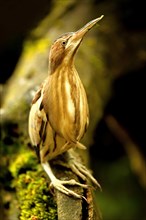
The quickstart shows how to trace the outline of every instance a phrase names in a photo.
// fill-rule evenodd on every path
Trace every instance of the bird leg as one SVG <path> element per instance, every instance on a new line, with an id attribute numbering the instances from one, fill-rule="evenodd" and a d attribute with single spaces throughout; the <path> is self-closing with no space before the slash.
<path id="1" fill-rule="evenodd" d="M 79 186 L 87 189 L 88 187 L 87 185 L 83 184 L 82 184 L 78 182 L 73 179 L 69 180 L 61 180 L 57 179 L 53 173 L 49 163 L 48 162 L 44 162 L 43 161 L 42 166 L 49 177 L 51 181 L 50 186 L 53 187 L 63 193 L 69 196 L 72 196 L 76 198 L 84 198 L 83 196 L 78 194 L 71 190 L 70 190 L 63 185 L 66 185 Z"/>

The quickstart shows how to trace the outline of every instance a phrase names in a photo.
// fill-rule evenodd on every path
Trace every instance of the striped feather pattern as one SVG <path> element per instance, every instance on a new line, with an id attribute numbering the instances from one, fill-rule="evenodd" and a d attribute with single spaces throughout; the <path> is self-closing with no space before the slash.
<path id="1" fill-rule="evenodd" d="M 67 141 L 75 143 L 81 139 L 85 131 L 85 127 L 87 126 L 88 122 L 88 106 L 87 101 L 86 94 L 78 74 L 75 69 L 70 69 L 64 68 L 59 71 L 57 71 L 53 74 L 49 76 L 47 81 L 44 87 L 43 94 L 44 92 L 43 99 L 43 103 L 44 109 L 49 118 L 49 121 L 53 129 L 62 137 Z"/>
<path id="2" fill-rule="evenodd" d="M 74 147 L 85 148 L 80 142 L 80 141 L 87 129 L 89 121 L 89 116 L 87 99 L 85 91 L 74 65 L 74 57 L 85 35 L 98 21 L 102 19 L 103 15 L 91 21 L 76 32 L 70 32 L 63 35 L 56 40 L 51 47 L 49 58 L 49 74 L 47 78 L 36 93 L 32 102 L 32 105 L 29 116 L 29 133 L 31 141 L 42 165 L 45 171 L 50 178 L 53 187 L 67 195 L 71 195 L 77 198 L 83 198 L 83 196 L 78 194 L 64 186 L 64 184 L 75 185 L 87 188 L 87 185 L 79 183 L 74 180 L 64 181 L 57 179 L 54 175 L 48 162 L 50 160 Z M 96 186 L 101 187 L 92 176 L 88 170 L 81 164 L 76 162 L 72 156 L 72 163 L 69 168 L 85 181 L 88 177 Z"/>
<path id="3" fill-rule="evenodd" d="M 70 148 L 76 146 L 78 141 L 82 138 L 88 125 L 88 106 L 87 101 L 86 94 L 78 74 L 75 69 L 69 69 L 64 68 L 54 73 L 49 75 L 47 79 L 44 83 L 42 87 L 37 92 L 34 98 L 29 117 L 29 132 L 31 140 L 34 145 L 39 147 L 40 151 L 40 157 L 41 161 L 49 160 L 66 151 Z"/>

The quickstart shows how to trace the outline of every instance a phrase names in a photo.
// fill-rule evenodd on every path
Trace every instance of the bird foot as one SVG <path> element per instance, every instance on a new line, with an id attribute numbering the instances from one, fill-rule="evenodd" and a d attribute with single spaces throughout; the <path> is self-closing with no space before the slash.
<path id="1" fill-rule="evenodd" d="M 90 172 L 84 165 L 77 161 L 77 160 L 73 155 L 69 153 L 68 167 L 79 177 L 83 180 L 86 181 L 89 179 L 96 187 L 100 188 L 101 191 L 101 187 L 97 180 L 94 178 Z"/>
<path id="2" fill-rule="evenodd" d="M 60 180 L 56 178 L 50 183 L 50 188 L 54 188 L 63 193 L 69 196 L 73 196 L 73 197 L 81 199 L 84 198 L 86 201 L 86 198 L 81 195 L 80 195 L 69 189 L 64 186 L 65 185 L 79 186 L 86 189 L 88 188 L 88 186 L 84 184 L 82 184 L 74 180 L 75 179 L 68 180 L 64 181 L 66 180 Z"/>
<path id="3" fill-rule="evenodd" d="M 83 165 L 77 162 L 74 163 L 73 160 L 70 165 L 71 170 L 78 176 L 85 181 L 87 181 L 89 178 L 93 184 L 101 189 L 101 187 L 97 180 L 93 177 L 89 170 Z"/>
<path id="4" fill-rule="evenodd" d="M 54 188 L 65 194 L 69 196 L 73 196 L 73 197 L 82 199 L 83 197 L 86 201 L 86 198 L 84 196 L 80 195 L 69 189 L 64 186 L 65 185 L 79 186 L 86 189 L 89 187 L 85 184 L 82 184 L 73 179 L 69 180 L 61 180 L 57 179 L 53 173 L 49 163 L 48 162 L 44 162 L 43 164 L 42 162 L 42 166 L 49 177 L 51 181 L 50 186 L 50 188 Z"/>

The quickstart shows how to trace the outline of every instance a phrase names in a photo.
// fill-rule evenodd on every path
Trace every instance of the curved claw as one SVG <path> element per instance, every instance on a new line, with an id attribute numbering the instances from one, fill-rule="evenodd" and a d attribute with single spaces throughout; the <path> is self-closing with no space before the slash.
<path id="1" fill-rule="evenodd" d="M 81 195 L 78 195 L 78 194 L 71 190 L 70 190 L 63 185 L 66 185 L 79 186 L 83 188 L 88 188 L 88 186 L 84 184 L 82 184 L 73 179 L 69 180 L 60 180 L 55 177 L 48 162 L 44 162 L 43 164 L 42 162 L 42 165 L 45 171 L 48 175 L 51 181 L 50 186 L 50 188 L 54 187 L 56 189 L 65 194 L 69 196 L 74 196 L 76 198 L 81 198 L 79 199 L 85 198 Z"/>
<path id="2" fill-rule="evenodd" d="M 101 187 L 97 180 L 93 177 L 89 170 L 83 165 L 79 163 L 76 161 L 75 162 L 73 158 L 70 164 L 70 167 L 75 174 L 85 181 L 88 179 L 90 179 L 95 186 L 99 187 L 100 191 L 101 189 Z"/>
<path id="3" fill-rule="evenodd" d="M 70 190 L 63 185 L 76 185 L 84 188 L 88 188 L 88 186 L 84 184 L 82 184 L 78 182 L 77 182 L 73 179 L 66 181 L 61 180 L 57 179 L 54 179 L 50 184 L 50 188 L 54 187 L 56 189 L 65 194 L 69 196 L 73 196 L 73 197 L 81 199 L 84 198 L 86 201 L 86 198 L 81 195 L 78 194 L 71 190 Z"/>

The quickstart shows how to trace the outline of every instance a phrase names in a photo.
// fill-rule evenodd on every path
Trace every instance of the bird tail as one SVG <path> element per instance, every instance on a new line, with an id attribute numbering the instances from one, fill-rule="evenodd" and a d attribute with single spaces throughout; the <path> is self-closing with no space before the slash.
<path id="1" fill-rule="evenodd" d="M 78 142 L 76 144 L 76 148 L 77 146 L 80 150 L 81 149 L 85 150 L 86 149 L 86 145 L 85 147 L 82 143 Z"/>

